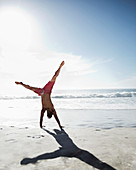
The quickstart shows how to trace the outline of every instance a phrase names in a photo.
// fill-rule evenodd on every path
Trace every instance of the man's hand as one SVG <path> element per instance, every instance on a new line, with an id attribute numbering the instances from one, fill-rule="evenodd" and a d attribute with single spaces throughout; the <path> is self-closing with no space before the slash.
<path id="1" fill-rule="evenodd" d="M 63 129 L 64 127 L 65 126 L 61 126 L 60 124 L 60 129 Z"/>

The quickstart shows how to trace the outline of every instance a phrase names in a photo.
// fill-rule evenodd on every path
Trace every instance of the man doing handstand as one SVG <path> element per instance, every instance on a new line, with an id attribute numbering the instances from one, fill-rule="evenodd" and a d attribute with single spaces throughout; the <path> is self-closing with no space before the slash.
<path id="1" fill-rule="evenodd" d="M 52 89 L 56 80 L 56 79 L 59 74 L 61 68 L 64 64 L 64 60 L 60 65 L 58 69 L 55 73 L 51 80 L 42 88 L 32 87 L 21 82 L 15 82 L 16 84 L 21 85 L 28 89 L 33 91 L 39 95 L 40 96 L 41 96 L 42 107 L 40 119 L 40 127 L 42 128 L 43 117 L 46 110 L 47 110 L 47 117 L 50 118 L 51 118 L 53 114 L 58 124 L 61 129 L 64 128 L 61 125 L 59 120 L 55 109 L 54 110 L 54 106 L 51 100 L 51 95 Z"/>

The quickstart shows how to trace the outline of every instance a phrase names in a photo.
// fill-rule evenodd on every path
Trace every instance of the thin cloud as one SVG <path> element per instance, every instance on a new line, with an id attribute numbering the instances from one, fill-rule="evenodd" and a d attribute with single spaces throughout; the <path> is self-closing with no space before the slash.
<path id="1" fill-rule="evenodd" d="M 118 82 L 118 85 L 121 87 L 127 88 L 125 87 L 130 88 L 136 88 L 136 73 L 132 75 L 125 79 Z"/>
<path id="2" fill-rule="evenodd" d="M 96 59 L 92 61 L 92 66 L 99 65 L 107 63 L 109 63 L 113 62 L 114 59 L 113 58 L 105 57 L 98 57 L 100 58 L 96 57 Z"/>
<path id="3" fill-rule="evenodd" d="M 36 75 L 41 74 L 45 76 L 46 75 L 47 76 L 54 73 L 54 72 L 58 67 L 62 60 L 63 61 L 64 59 L 65 63 L 65 74 L 67 74 L 77 76 L 89 74 L 95 71 L 96 70 L 92 70 L 91 65 L 84 60 L 83 59 L 81 56 L 78 56 L 70 54 L 53 52 L 47 52 L 47 51 L 43 53 L 33 53 L 26 51 L 5 51 L 5 55 L 4 58 L 1 59 L 0 67 L 2 72 L 5 73 L 11 73 L 17 76 L 22 75 L 29 77 L 27 76 L 32 75 Z"/>

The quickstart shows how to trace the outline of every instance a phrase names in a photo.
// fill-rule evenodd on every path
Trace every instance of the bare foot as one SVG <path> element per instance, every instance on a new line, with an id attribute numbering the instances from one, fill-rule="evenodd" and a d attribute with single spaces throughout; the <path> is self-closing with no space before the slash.
<path id="1" fill-rule="evenodd" d="M 63 60 L 60 66 L 62 67 L 65 63 Z"/>
<path id="2" fill-rule="evenodd" d="M 19 84 L 22 84 L 22 82 L 14 82 L 18 85 Z"/>

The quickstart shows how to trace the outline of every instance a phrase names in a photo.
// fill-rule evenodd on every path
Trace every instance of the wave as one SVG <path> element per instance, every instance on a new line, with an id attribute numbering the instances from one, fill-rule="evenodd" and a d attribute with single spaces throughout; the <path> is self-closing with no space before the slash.
<path id="1" fill-rule="evenodd" d="M 116 92 L 112 93 L 91 93 L 85 94 L 69 95 L 70 94 L 64 95 L 53 95 L 52 98 L 59 99 L 80 99 L 87 98 L 85 99 L 90 98 L 129 98 L 136 97 L 136 92 Z M 21 99 L 38 99 L 41 97 L 37 96 L 29 96 L 17 97 L 13 96 L 15 97 L 7 96 L 2 96 L 1 95 L 0 100 L 6 100 Z"/>
<path id="2" fill-rule="evenodd" d="M 69 99 L 84 98 L 112 98 L 127 97 L 136 97 L 136 92 L 121 92 L 123 93 L 116 92 L 118 93 L 114 93 L 100 94 L 95 94 L 81 95 L 62 95 L 54 96 L 51 98 L 65 99 Z"/>
<path id="3" fill-rule="evenodd" d="M 1 98 L 0 96 L 0 100 L 8 100 L 21 99 L 38 99 L 40 97 L 38 96 L 30 96 L 16 97 L 12 97 L 6 96 L 2 96 Z"/>

